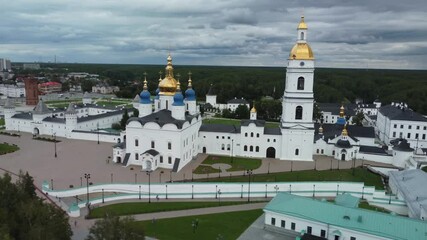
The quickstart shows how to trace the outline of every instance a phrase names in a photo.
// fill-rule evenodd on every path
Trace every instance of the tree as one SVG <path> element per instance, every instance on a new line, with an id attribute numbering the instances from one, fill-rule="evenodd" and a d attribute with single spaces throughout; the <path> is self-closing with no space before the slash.
<path id="1" fill-rule="evenodd" d="M 139 110 L 135 108 L 133 110 L 133 117 L 138 117 L 139 115 Z"/>
<path id="2" fill-rule="evenodd" d="M 94 225 L 89 229 L 89 236 L 85 239 L 90 240 L 137 240 L 141 239 L 141 240 L 145 239 L 145 234 L 143 230 L 139 227 L 137 228 L 133 223 L 136 221 L 131 217 L 120 218 L 119 216 L 111 216 L 107 214 L 103 219 L 96 221 Z"/>
<path id="3" fill-rule="evenodd" d="M 92 92 L 92 87 L 94 86 L 94 82 L 90 80 L 82 80 L 81 85 L 82 91 L 85 92 Z"/>
<path id="4" fill-rule="evenodd" d="M 364 119 L 364 115 L 362 111 L 359 111 L 354 117 L 353 115 L 352 122 L 354 124 L 360 126 L 364 125 L 362 124 Z"/>
<path id="5" fill-rule="evenodd" d="M 66 240 L 71 238 L 72 233 L 71 228 L 68 222 L 68 217 L 64 211 L 49 203 L 46 203 L 36 195 L 32 177 L 28 173 L 24 174 L 20 173 L 19 180 L 15 183 L 12 182 L 10 175 L 6 174 L 0 178 L 0 239 L 18 239 L 51 240 L 62 239 Z"/>
<path id="6" fill-rule="evenodd" d="M 120 122 L 121 127 L 124 131 L 125 130 L 127 121 L 128 121 L 129 117 L 129 115 L 127 110 L 125 107 L 124 112 L 122 118 Z"/>
<path id="7" fill-rule="evenodd" d="M 225 118 L 234 118 L 235 116 L 234 112 L 233 112 L 228 109 L 223 109 L 222 112 L 222 117 Z"/>
<path id="8" fill-rule="evenodd" d="M 240 119 L 248 119 L 249 117 L 249 110 L 247 106 L 242 104 L 238 106 L 235 111 L 235 118 Z"/>

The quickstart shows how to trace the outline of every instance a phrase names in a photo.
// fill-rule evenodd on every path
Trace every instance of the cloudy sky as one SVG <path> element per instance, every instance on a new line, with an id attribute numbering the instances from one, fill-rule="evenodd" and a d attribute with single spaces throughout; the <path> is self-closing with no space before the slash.
<path id="1" fill-rule="evenodd" d="M 53 61 L 55 54 L 58 62 L 160 64 L 164 64 L 168 49 L 172 52 L 175 64 L 267 66 L 283 66 L 296 39 L 296 27 L 303 12 L 309 28 L 308 38 L 317 59 L 316 66 L 329 67 L 385 68 L 427 69 L 427 0 L 403 0 L 270 0 L 168 0 L 36 0 L 1 0 L 8 2 L 2 4 L 0 12 L 0 58 L 8 58 L 14 61 Z"/>

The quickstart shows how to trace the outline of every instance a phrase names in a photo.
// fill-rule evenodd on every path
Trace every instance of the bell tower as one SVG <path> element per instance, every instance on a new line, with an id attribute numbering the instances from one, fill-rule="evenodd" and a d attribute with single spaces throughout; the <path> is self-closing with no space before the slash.
<path id="1" fill-rule="evenodd" d="M 313 104 L 314 100 L 313 95 L 314 69 L 314 55 L 307 41 L 307 26 L 302 16 L 297 28 L 297 40 L 290 53 L 286 72 L 285 89 L 282 102 L 282 116 L 281 120 L 282 142 L 282 153 L 280 158 L 286 160 L 291 160 L 312 161 L 314 132 L 313 113 Z"/>

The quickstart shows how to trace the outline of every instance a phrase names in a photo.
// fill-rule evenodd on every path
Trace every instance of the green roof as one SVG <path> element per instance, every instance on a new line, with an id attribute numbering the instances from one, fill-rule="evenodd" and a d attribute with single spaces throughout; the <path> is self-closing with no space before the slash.
<path id="1" fill-rule="evenodd" d="M 358 207 L 359 203 L 359 198 L 355 197 L 350 194 L 346 193 L 342 194 L 339 194 L 335 199 L 335 204 L 342 206 L 355 208 Z"/>
<path id="2" fill-rule="evenodd" d="M 387 238 L 396 239 L 427 239 L 427 222 L 415 219 L 404 217 L 362 209 L 342 206 L 331 203 L 309 198 L 298 196 L 283 192 L 280 192 L 263 210 L 296 217 L 313 221 L 321 222 L 339 227 L 353 230 Z"/>

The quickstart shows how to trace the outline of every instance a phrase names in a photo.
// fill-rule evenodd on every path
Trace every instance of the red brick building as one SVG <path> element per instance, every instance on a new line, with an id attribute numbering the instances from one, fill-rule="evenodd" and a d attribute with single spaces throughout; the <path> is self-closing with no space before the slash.
<path id="1" fill-rule="evenodd" d="M 30 77 L 24 80 L 25 85 L 26 97 L 26 104 L 29 105 L 37 105 L 39 100 L 38 96 L 39 96 L 40 93 L 38 87 L 38 80 Z"/>

